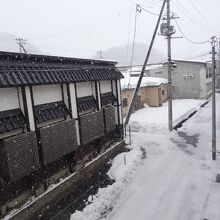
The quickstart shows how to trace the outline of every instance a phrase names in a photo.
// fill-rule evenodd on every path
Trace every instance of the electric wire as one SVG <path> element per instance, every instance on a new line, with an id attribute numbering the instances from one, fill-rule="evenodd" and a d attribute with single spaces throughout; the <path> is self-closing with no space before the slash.
<path id="1" fill-rule="evenodd" d="M 126 62 L 126 66 L 127 65 L 129 53 L 129 47 L 130 39 L 131 25 L 132 10 L 132 0 L 130 0 L 130 8 L 129 17 L 128 32 L 127 44 L 126 53 L 126 60 L 125 58 Z"/>
<path id="2" fill-rule="evenodd" d="M 190 60 L 202 57 L 209 55 L 210 55 L 210 52 L 206 52 L 199 54 L 192 57 L 193 56 L 189 57 L 188 56 L 180 59 L 180 60 L 184 59 L 182 60 Z M 137 67 L 141 67 L 144 65 L 142 64 L 139 64 L 135 65 L 131 65 L 133 66 L 128 65 L 122 66 L 117 66 L 118 69 L 123 69 Z M 164 60 L 163 60 L 157 63 L 149 63 L 148 66 L 157 65 L 161 65 L 168 60 L 166 59 Z"/>
<path id="3" fill-rule="evenodd" d="M 138 7 L 140 7 L 137 3 L 135 10 L 135 15 L 134 30 L 133 36 L 132 51 L 130 64 L 132 67 L 133 63 L 134 56 L 135 46 L 136 35 L 137 23 L 137 15 L 138 11 L 139 13 L 142 11 L 139 11 Z M 130 69 L 129 77 L 128 86 L 130 85 L 131 71 Z"/>
<path id="4" fill-rule="evenodd" d="M 203 44 L 211 42 L 210 41 L 210 40 L 203 41 L 201 42 L 197 42 L 192 40 L 186 36 L 180 27 L 177 21 L 175 19 L 175 22 L 179 30 L 186 40 L 193 44 Z"/>
<path id="5" fill-rule="evenodd" d="M 207 20 L 196 6 L 191 0 L 188 0 L 189 2 L 192 6 L 197 12 L 204 21 L 208 26 L 210 29 L 211 30 L 213 31 L 214 29 L 214 32 L 216 32 L 215 28 L 213 28 L 213 27 Z M 210 28 L 211 26 L 212 28 Z"/>
<path id="6" fill-rule="evenodd" d="M 191 57 L 187 57 L 181 58 L 185 60 L 186 58 L 186 60 L 190 60 L 199 58 L 204 57 L 211 54 L 209 53 L 211 52 L 207 52 L 205 53 Z"/>
<path id="7" fill-rule="evenodd" d="M 139 5 L 141 9 L 142 10 L 150 14 L 155 16 L 159 16 L 159 14 L 152 12 L 148 10 L 140 5 Z"/>
<path id="8" fill-rule="evenodd" d="M 101 19 L 99 19 L 95 21 L 84 24 L 75 28 L 72 28 L 68 29 L 55 33 L 42 36 L 36 37 L 30 37 L 29 40 L 43 40 L 49 38 L 66 37 L 66 35 L 71 34 L 79 34 L 80 30 L 84 31 L 91 27 L 92 26 L 96 28 L 97 27 L 101 25 L 101 26 L 111 22 L 117 20 L 123 16 L 127 15 L 129 13 L 130 7 L 127 8 L 122 10 L 117 12 L 117 13 L 112 14 Z"/>
<path id="9" fill-rule="evenodd" d="M 176 1 L 175 3 L 173 0 L 173 4 L 185 15 L 187 19 L 189 19 L 192 24 L 193 24 L 202 31 L 207 34 L 210 35 L 210 30 L 209 30 L 198 22 L 196 18 L 189 13 L 181 4 Z M 197 23 L 195 22 L 196 20 L 197 22 Z"/>

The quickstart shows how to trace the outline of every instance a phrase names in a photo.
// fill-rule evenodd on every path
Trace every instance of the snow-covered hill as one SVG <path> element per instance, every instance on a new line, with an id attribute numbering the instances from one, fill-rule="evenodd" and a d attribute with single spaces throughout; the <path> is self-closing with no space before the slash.
<path id="1" fill-rule="evenodd" d="M 124 45 L 117 47 L 110 48 L 109 50 L 103 51 L 102 56 L 103 59 L 107 59 L 114 60 L 118 62 L 118 66 L 123 66 L 130 65 L 131 63 L 131 56 L 132 46 L 130 43 L 127 47 L 127 45 Z M 132 65 L 138 65 L 143 64 L 146 54 L 148 50 L 148 46 L 146 44 L 142 43 L 136 43 L 135 46 L 133 61 Z M 154 48 L 153 47 L 152 52 L 149 61 L 149 63 L 157 63 L 165 60 L 166 58 L 161 52 Z M 93 58 L 99 59 L 100 54 L 98 52 Z"/>

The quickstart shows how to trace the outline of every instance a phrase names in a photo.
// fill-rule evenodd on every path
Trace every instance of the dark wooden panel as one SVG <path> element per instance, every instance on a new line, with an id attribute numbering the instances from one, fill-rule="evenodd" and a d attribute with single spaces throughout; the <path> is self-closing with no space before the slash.
<path id="1" fill-rule="evenodd" d="M 14 181 L 19 179 L 27 175 L 36 170 L 40 167 L 39 162 L 37 143 L 37 140 L 35 132 L 29 132 L 1 140 L 0 143 L 0 168 L 2 175 L 10 181 Z"/>
<path id="2" fill-rule="evenodd" d="M 41 147 L 43 160 L 43 164 L 45 165 L 54 161 L 61 158 L 69 153 L 74 151 L 77 147 L 77 141 L 76 132 L 75 121 L 74 119 L 62 122 L 48 126 L 39 129 L 39 132 L 41 143 L 40 142 Z"/>
<path id="3" fill-rule="evenodd" d="M 104 113 L 106 125 L 106 132 L 108 133 L 115 130 L 116 129 L 115 114 L 115 108 L 113 105 L 112 107 L 106 108 L 104 109 Z"/>
<path id="4" fill-rule="evenodd" d="M 82 145 L 86 144 L 100 137 L 104 136 L 104 125 L 103 110 L 101 110 L 88 114 L 80 116 L 81 135 Z"/>

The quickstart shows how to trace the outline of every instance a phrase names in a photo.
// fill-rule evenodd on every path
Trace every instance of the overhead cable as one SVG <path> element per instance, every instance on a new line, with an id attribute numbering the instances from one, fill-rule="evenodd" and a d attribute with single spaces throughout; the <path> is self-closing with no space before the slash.
<path id="1" fill-rule="evenodd" d="M 200 11 L 198 8 L 199 7 L 195 7 L 197 6 L 190 0 L 188 0 L 192 6 L 197 12 L 200 16 L 205 22 L 208 26 L 207 27 L 211 30 L 213 31 L 213 29 L 215 33 L 216 32 L 215 28 L 211 25 Z"/>
<path id="2" fill-rule="evenodd" d="M 179 30 L 186 40 L 193 44 L 203 44 L 211 42 L 208 40 L 200 42 L 197 42 L 192 40 L 186 36 L 180 27 L 177 21 L 175 19 L 175 22 Z"/>
<path id="3" fill-rule="evenodd" d="M 198 22 L 196 18 L 189 13 L 188 10 L 183 7 L 180 3 L 176 2 L 173 1 L 173 3 L 186 17 L 187 18 L 189 19 L 192 24 L 193 24 L 202 31 L 207 34 L 210 35 L 210 30 L 209 30 L 205 27 L 199 22 Z"/>

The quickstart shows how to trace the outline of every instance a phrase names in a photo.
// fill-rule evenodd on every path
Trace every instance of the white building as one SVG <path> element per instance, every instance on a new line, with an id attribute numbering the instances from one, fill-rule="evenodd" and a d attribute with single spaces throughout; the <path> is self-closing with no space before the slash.
<path id="1" fill-rule="evenodd" d="M 197 99 L 201 98 L 204 99 L 208 98 L 211 94 L 212 80 L 212 76 L 211 63 L 200 61 L 176 60 L 174 59 L 175 65 L 175 69 L 174 67 L 172 71 L 173 89 L 173 98 L 192 98 Z M 166 64 L 162 65 L 156 65 L 148 66 L 145 72 L 147 76 L 167 78 L 168 73 Z"/>

